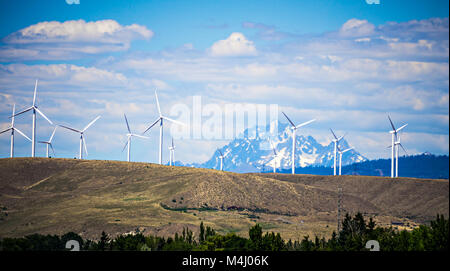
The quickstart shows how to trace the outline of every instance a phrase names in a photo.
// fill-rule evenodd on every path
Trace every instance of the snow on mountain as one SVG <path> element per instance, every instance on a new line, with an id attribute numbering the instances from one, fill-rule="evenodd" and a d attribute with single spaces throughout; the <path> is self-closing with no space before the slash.
<path id="1" fill-rule="evenodd" d="M 271 139 L 278 155 L 275 157 L 267 137 L 258 129 L 259 134 L 253 138 L 244 137 L 235 139 L 220 149 L 225 156 L 223 168 L 227 171 L 240 172 L 251 172 L 270 171 L 275 162 L 278 168 L 286 169 L 291 168 L 292 138 L 292 133 L 290 127 L 285 123 L 278 123 L 279 134 Z M 332 142 L 326 146 L 320 144 L 311 136 L 305 136 L 297 134 L 296 139 L 295 162 L 295 167 L 303 167 L 312 165 L 332 167 L 333 161 L 334 143 Z M 342 159 L 342 166 L 347 165 L 368 160 L 354 149 L 343 154 Z M 219 152 L 216 150 L 212 157 L 207 161 L 201 164 L 196 164 L 190 165 L 197 167 L 219 169 L 220 165 Z M 344 137 L 340 142 L 339 146 L 342 150 L 350 147 Z M 247 129 L 244 134 L 256 133 L 254 129 Z"/>

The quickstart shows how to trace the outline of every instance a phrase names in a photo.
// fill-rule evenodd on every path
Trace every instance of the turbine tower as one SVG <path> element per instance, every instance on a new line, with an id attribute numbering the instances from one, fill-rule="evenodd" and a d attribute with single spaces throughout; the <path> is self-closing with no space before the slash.
<path id="1" fill-rule="evenodd" d="M 339 154 L 339 175 L 341 175 L 342 159 L 342 157 L 343 153 L 344 153 L 353 149 L 355 148 L 351 147 L 344 150 L 342 150 L 338 147 L 340 146 L 337 147 Z"/>
<path id="2" fill-rule="evenodd" d="M 334 139 L 332 140 L 334 143 L 334 169 L 333 174 L 335 177 L 336 173 L 337 159 L 337 151 L 339 142 L 345 135 L 338 138 L 335 134 L 331 128 L 330 129 L 330 130 L 333 135 Z"/>
<path id="3" fill-rule="evenodd" d="M 174 165 L 175 161 L 175 157 L 174 155 L 175 151 L 175 147 L 173 141 L 173 137 L 171 141 L 171 146 L 169 146 L 170 157 L 169 160 L 170 166 Z"/>
<path id="4" fill-rule="evenodd" d="M 398 177 L 398 162 L 399 160 L 398 161 L 399 149 L 399 145 L 402 148 L 406 155 L 408 155 L 405 149 L 401 143 L 400 137 L 401 135 L 399 132 L 398 136 L 398 140 L 395 142 L 396 148 L 396 170 L 395 177 Z"/>
<path id="5" fill-rule="evenodd" d="M 185 124 L 167 117 L 162 115 L 156 90 L 155 89 L 155 94 L 158 112 L 159 114 L 159 116 L 156 121 L 147 128 L 143 133 L 144 134 L 155 125 L 159 122 L 160 122 L 160 137 L 159 156 L 159 164 L 162 164 L 162 156 L 163 136 L 163 120 L 167 120 L 176 124 L 186 126 Z"/>
<path id="6" fill-rule="evenodd" d="M 52 125 L 54 124 L 38 109 L 38 108 L 36 104 L 36 97 L 38 80 L 36 80 L 35 85 L 33 100 L 33 102 L 32 106 L 12 116 L 13 117 L 22 114 L 31 110 L 32 110 L 33 115 L 32 120 L 32 146 L 31 157 L 35 157 L 35 153 L 36 133 L 36 112 L 37 112 L 43 117 Z"/>
<path id="7" fill-rule="evenodd" d="M 306 125 L 314 121 L 315 121 L 315 119 L 302 123 L 296 126 L 287 116 L 284 112 L 282 112 L 283 114 L 287 119 L 291 125 L 292 133 L 293 133 L 292 136 L 292 174 L 295 174 L 295 152 L 296 134 L 296 130 L 301 127 Z"/>
<path id="8" fill-rule="evenodd" d="M 405 149 L 401 143 L 400 136 L 401 135 L 399 132 L 397 140 L 394 144 L 395 148 L 395 177 L 398 177 L 398 161 L 399 149 L 399 145 L 402 148 L 406 155 L 408 155 L 408 154 Z M 388 146 L 388 148 L 392 148 L 392 146 Z"/>
<path id="9" fill-rule="evenodd" d="M 128 145 L 127 156 L 127 161 L 130 162 L 131 148 L 131 138 L 133 137 L 137 137 L 146 139 L 150 138 L 148 137 L 132 133 L 128 123 L 126 115 L 124 114 L 125 121 L 127 126 L 128 134 L 126 134 L 127 136 L 127 141 L 122 151 L 123 152 Z"/>
<path id="10" fill-rule="evenodd" d="M 273 151 L 274 158 L 273 161 L 273 172 L 276 173 L 277 166 L 276 159 L 278 156 L 278 155 L 274 146 L 271 140 L 269 139 L 270 144 Z"/>
<path id="11" fill-rule="evenodd" d="M 84 149 L 86 153 L 87 156 L 88 154 L 88 153 L 84 137 L 84 133 L 92 124 L 98 120 L 101 116 L 98 116 L 92 121 L 83 129 L 81 131 L 67 126 L 59 125 L 59 126 L 72 131 L 76 132 L 80 134 L 80 142 L 79 155 L 79 159 L 83 159 L 83 146 L 84 144 Z"/>
<path id="12" fill-rule="evenodd" d="M 388 118 L 390 123 L 393 130 L 390 131 L 390 132 L 392 136 L 391 151 L 391 178 L 394 178 L 394 164 L 395 146 L 395 142 L 399 141 L 397 139 L 398 132 L 408 125 L 409 124 L 406 124 L 397 129 L 395 127 L 389 115 L 388 114 Z"/>
<path id="13" fill-rule="evenodd" d="M 11 131 L 11 140 L 10 157 L 13 158 L 14 156 L 14 132 L 16 131 L 30 141 L 33 141 L 22 132 L 17 128 L 14 127 L 14 123 L 15 107 L 15 103 L 13 106 L 13 110 L 11 120 L 11 126 L 8 128 L 0 132 L 0 134 L 4 133 L 8 131 Z"/>
<path id="14" fill-rule="evenodd" d="M 46 148 L 46 157 L 49 158 L 49 146 L 52 150 L 54 156 L 55 154 L 55 153 L 51 143 L 57 128 L 57 126 L 55 126 L 50 138 L 48 141 L 39 141 L 37 142 L 42 143 L 47 145 Z"/>

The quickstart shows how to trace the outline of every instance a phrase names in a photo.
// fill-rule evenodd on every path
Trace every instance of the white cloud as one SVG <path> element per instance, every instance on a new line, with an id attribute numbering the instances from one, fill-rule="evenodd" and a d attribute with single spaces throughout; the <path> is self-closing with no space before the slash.
<path id="1" fill-rule="evenodd" d="M 131 41 L 138 39 L 150 39 L 155 34 L 144 26 L 135 24 L 124 26 L 113 20 L 102 20 L 90 22 L 86 22 L 83 20 L 72 20 L 63 22 L 52 21 L 48 22 L 41 22 L 27 27 L 11 34 L 6 37 L 2 41 L 7 45 L 0 49 L 0 60 L 29 59 L 69 59 L 77 57 L 83 54 L 94 54 L 127 50 L 130 46 Z"/>
<path id="2" fill-rule="evenodd" d="M 246 38 L 243 34 L 238 32 L 233 32 L 228 38 L 224 40 L 220 40 L 216 42 L 211 46 L 210 51 L 211 55 L 216 56 L 253 56 L 257 54 L 257 51 L 252 41 L 246 39 Z"/>
<path id="3" fill-rule="evenodd" d="M 343 24 L 339 31 L 339 34 L 344 37 L 356 37 L 367 36 L 373 34 L 375 29 L 375 26 L 367 21 L 368 20 L 351 19 L 349 20 Z"/>
<path id="4" fill-rule="evenodd" d="M 83 20 L 70 20 L 72 21 L 59 22 L 55 21 L 47 22 L 43 22 L 27 27 L 9 35 L 5 38 L 5 42 L 17 44 L 42 43 L 68 43 L 83 42 L 106 43 L 125 43 L 138 38 L 150 39 L 153 35 L 153 32 L 145 27 L 135 24 L 127 26 L 122 26 L 114 20 L 103 20 L 91 22 L 86 22 Z"/>

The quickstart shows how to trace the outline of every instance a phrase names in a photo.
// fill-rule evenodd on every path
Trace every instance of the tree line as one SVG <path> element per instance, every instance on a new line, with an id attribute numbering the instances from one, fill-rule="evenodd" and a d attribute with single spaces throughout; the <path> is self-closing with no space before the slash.
<path id="1" fill-rule="evenodd" d="M 449 220 L 442 215 L 438 215 L 429 225 L 421 225 L 411 231 L 404 230 L 400 231 L 392 228 L 378 227 L 371 217 L 367 222 L 361 213 L 357 213 L 354 217 L 346 214 L 342 224 L 342 229 L 339 233 L 333 232 L 332 237 L 328 239 L 316 237 L 304 236 L 302 240 L 283 240 L 279 233 L 267 232 L 263 234 L 262 228 L 258 223 L 249 229 L 249 238 L 239 236 L 234 233 L 230 233 L 223 235 L 216 233 L 214 229 L 201 223 L 197 238 L 189 228 L 184 228 L 182 233 L 167 238 L 149 235 L 145 236 L 136 230 L 136 234 L 120 235 L 112 239 L 103 231 L 98 241 L 84 239 L 76 233 L 70 232 L 61 236 L 34 234 L 19 238 L 0 238 L 0 251 L 59 251 L 70 250 L 65 248 L 66 242 L 70 240 L 76 240 L 80 245 L 80 250 L 89 251 L 365 251 L 367 241 L 372 240 L 378 241 L 381 251 L 448 251 L 449 245 Z"/>

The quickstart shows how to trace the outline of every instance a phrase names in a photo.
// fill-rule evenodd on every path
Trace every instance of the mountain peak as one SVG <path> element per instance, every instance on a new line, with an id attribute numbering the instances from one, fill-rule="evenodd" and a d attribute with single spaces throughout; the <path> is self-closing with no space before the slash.
<path id="1" fill-rule="evenodd" d="M 278 169 L 282 168 L 285 169 L 292 167 L 292 132 L 288 123 L 278 122 L 278 133 L 270 130 L 270 125 L 263 127 L 254 127 L 246 130 L 240 135 L 259 135 L 256 137 L 250 138 L 242 136 L 233 140 L 221 148 L 219 148 L 225 156 L 223 160 L 223 166 L 224 170 L 236 172 L 259 172 L 267 169 L 275 164 Z M 295 163 L 295 167 L 318 166 L 332 166 L 334 157 L 334 143 L 332 142 L 326 146 L 320 144 L 310 135 L 304 136 L 301 131 L 296 134 Z M 342 164 L 346 165 L 367 160 L 354 149 L 343 154 L 342 159 Z M 220 169 L 220 162 L 219 153 L 217 150 L 210 159 L 204 163 L 195 165 L 198 167 Z M 340 144 L 343 148 L 348 148 L 348 144 L 345 139 L 341 139 Z M 275 156 L 269 142 L 270 137 L 276 150 L 278 156 Z M 257 128 L 258 133 L 255 132 Z"/>

